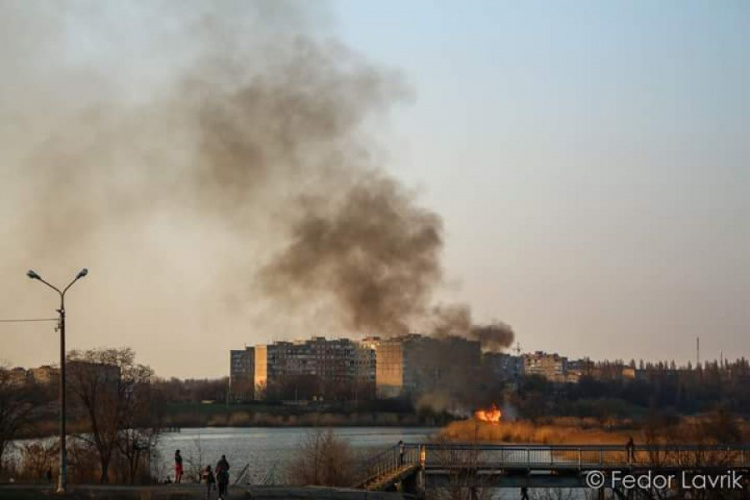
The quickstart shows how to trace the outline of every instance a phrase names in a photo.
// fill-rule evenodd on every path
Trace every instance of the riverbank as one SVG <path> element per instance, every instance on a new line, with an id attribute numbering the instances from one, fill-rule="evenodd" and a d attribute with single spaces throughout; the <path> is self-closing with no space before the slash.
<path id="1" fill-rule="evenodd" d="M 58 496 L 50 486 L 18 485 L 0 485 L 0 497 L 9 500 L 35 500 L 41 498 L 50 498 L 70 500 L 206 500 L 206 485 L 190 484 L 173 485 L 127 486 L 74 485 L 67 494 Z M 233 499 L 241 498 L 264 499 L 316 499 L 343 500 L 397 500 L 405 497 L 398 493 L 372 492 L 338 488 L 298 487 L 249 488 L 234 486 L 229 489 Z M 212 498 L 217 496 L 214 491 Z"/>
<path id="2" fill-rule="evenodd" d="M 355 427 L 442 427 L 457 419 L 449 414 L 426 411 L 416 411 L 409 407 L 379 402 L 361 402 L 357 404 L 350 402 L 257 402 L 238 404 L 189 402 L 166 404 L 160 418 L 159 426 L 167 432 L 183 429 L 222 428 L 332 427 L 336 428 Z M 26 439 L 38 439 L 57 435 L 59 431 L 59 421 L 55 412 L 49 411 L 43 417 L 38 418 L 25 428 L 19 438 Z M 72 434 L 84 434 L 91 431 L 87 420 L 68 417 L 68 432 Z"/>
<path id="3" fill-rule="evenodd" d="M 560 417 L 537 422 L 525 421 L 502 421 L 498 424 L 483 423 L 473 420 L 452 421 L 438 432 L 437 439 L 458 442 L 562 444 L 605 444 L 620 445 L 628 441 L 631 437 L 638 443 L 666 444 L 671 443 L 715 444 L 722 443 L 744 443 L 750 441 L 750 423 L 741 418 L 737 418 L 724 411 L 716 411 L 704 415 L 677 417 L 673 418 L 656 416 L 643 422 L 628 420 L 609 421 L 604 423 L 588 418 Z"/>
<path id="4" fill-rule="evenodd" d="M 164 418 L 164 426 L 171 428 L 228 427 L 408 427 L 443 426 L 454 420 L 450 415 L 430 414 L 402 411 L 379 411 L 348 409 L 327 405 L 307 405 L 303 406 L 281 405 L 260 405 L 184 404 L 169 408 Z"/>

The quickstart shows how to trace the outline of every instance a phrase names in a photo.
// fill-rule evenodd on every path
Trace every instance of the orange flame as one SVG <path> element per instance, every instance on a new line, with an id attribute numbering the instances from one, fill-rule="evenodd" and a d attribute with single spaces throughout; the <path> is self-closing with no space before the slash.
<path id="1" fill-rule="evenodd" d="M 475 412 L 475 417 L 478 421 L 495 424 L 499 424 L 502 414 L 501 410 L 493 403 L 489 409 L 480 409 Z"/>

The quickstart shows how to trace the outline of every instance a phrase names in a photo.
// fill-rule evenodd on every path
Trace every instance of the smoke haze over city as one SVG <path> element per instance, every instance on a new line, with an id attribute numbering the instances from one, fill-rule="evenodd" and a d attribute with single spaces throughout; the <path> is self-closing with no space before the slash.
<path id="1" fill-rule="evenodd" d="M 0 319 L 53 317 L 55 295 L 23 277 L 30 267 L 61 287 L 83 266 L 92 271 L 67 297 L 70 348 L 129 345 L 162 376 L 217 376 L 227 373 L 226 351 L 242 345 L 317 336 L 395 335 L 415 331 L 441 336 L 457 334 L 482 341 L 485 349 L 502 350 L 519 338 L 527 347 L 603 357 L 690 357 L 695 336 L 705 336 L 704 347 L 733 356 L 747 355 L 749 315 L 741 300 L 750 290 L 747 175 L 748 62 L 742 62 L 734 80 L 690 79 L 711 64 L 711 54 L 697 53 L 689 64 L 653 73 L 655 81 L 640 91 L 625 77 L 638 37 L 625 21 L 617 25 L 628 37 L 616 47 L 606 33 L 586 32 L 587 36 L 625 54 L 611 96 L 583 90 L 551 99 L 580 83 L 558 58 L 595 57 L 583 42 L 556 51 L 531 43 L 512 50 L 501 40 L 488 40 L 482 51 L 461 46 L 461 39 L 481 43 L 456 27 L 447 58 L 457 63 L 451 72 L 430 62 L 433 48 L 406 40 L 415 60 L 401 54 L 387 33 L 367 31 L 365 20 L 390 25 L 380 9 L 362 4 L 289 2 L 133 2 L 118 5 L 71 1 L 52 4 L 17 2 L 0 3 L 0 178 Z M 0 360 L 28 366 L 55 362 L 57 346 L 51 323 L 0 325 Z M 687 13 L 649 64 L 684 58 L 688 49 L 668 42 L 690 31 L 699 13 Z M 443 17 L 434 8 L 410 6 L 391 28 L 426 41 L 439 38 L 433 31 L 402 26 L 410 16 Z M 746 35 L 691 42 L 729 58 L 749 47 Z M 525 40 L 549 21 L 517 8 L 493 13 L 532 24 L 514 35 Z M 473 80 L 473 67 L 492 63 L 491 52 L 508 73 Z M 691 109 L 682 108 L 692 97 L 690 84 L 725 91 L 723 101 L 710 92 Z M 653 110 L 639 92 L 661 97 L 676 88 L 674 100 Z M 589 13 L 602 28 L 618 16 L 608 6 Z M 531 73 L 546 65 L 559 78 L 540 83 Z M 561 29 L 574 30 L 585 14 L 574 10 Z M 638 101 L 642 114 L 620 108 L 619 99 Z M 658 29 L 658 21 L 640 22 L 648 37 Z M 473 121 L 465 116 L 484 102 L 489 107 Z M 537 83 L 515 96 L 526 76 Z M 481 25 L 477 37 L 490 37 L 491 27 Z M 567 130 L 565 117 L 576 123 L 578 135 Z M 732 106 L 719 120 L 713 112 Z"/>

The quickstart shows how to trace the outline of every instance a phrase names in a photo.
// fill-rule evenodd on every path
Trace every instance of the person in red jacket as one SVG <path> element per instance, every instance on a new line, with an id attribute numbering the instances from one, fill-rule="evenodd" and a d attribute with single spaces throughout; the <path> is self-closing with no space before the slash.
<path id="1" fill-rule="evenodd" d="M 183 459 L 180 450 L 176 450 L 175 455 L 175 483 L 180 483 L 183 473 Z"/>

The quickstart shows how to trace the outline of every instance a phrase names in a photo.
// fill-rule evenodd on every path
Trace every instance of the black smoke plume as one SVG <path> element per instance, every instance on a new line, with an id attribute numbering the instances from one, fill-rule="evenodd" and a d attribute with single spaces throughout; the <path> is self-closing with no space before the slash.
<path id="1" fill-rule="evenodd" d="M 218 333 L 249 320 L 261 338 L 248 338 L 246 326 L 234 327 L 236 341 L 265 341 L 271 335 L 305 335 L 311 332 L 283 330 L 276 320 L 298 316 L 304 329 L 321 323 L 343 331 L 393 335 L 433 325 L 435 334 L 458 334 L 477 338 L 490 349 L 509 345 L 513 332 L 503 325 L 473 326 L 468 306 L 446 308 L 461 312 L 448 322 L 433 303 L 443 276 L 440 258 L 443 242 L 441 217 L 418 203 L 414 195 L 382 167 L 366 128 L 394 105 L 409 98 L 411 92 L 399 74 L 374 64 L 336 41 L 318 27 L 328 15 L 306 1 L 132 2 L 120 13 L 117 3 L 70 2 L 47 5 L 23 2 L 0 2 L 0 73 L 4 75 L 0 91 L 2 183 L 0 207 L 14 214 L 1 227 L 5 265 L 15 273 L 34 262 L 44 270 L 79 260 L 106 277 L 91 304 L 92 320 L 137 314 L 145 315 L 138 330 L 109 320 L 112 338 L 126 337 L 136 350 L 154 351 L 154 334 L 178 331 L 183 342 L 201 341 L 208 326 Z M 226 342 L 210 344 L 217 353 L 225 350 Z M 14 296 L 3 302 L 14 308 Z"/>

